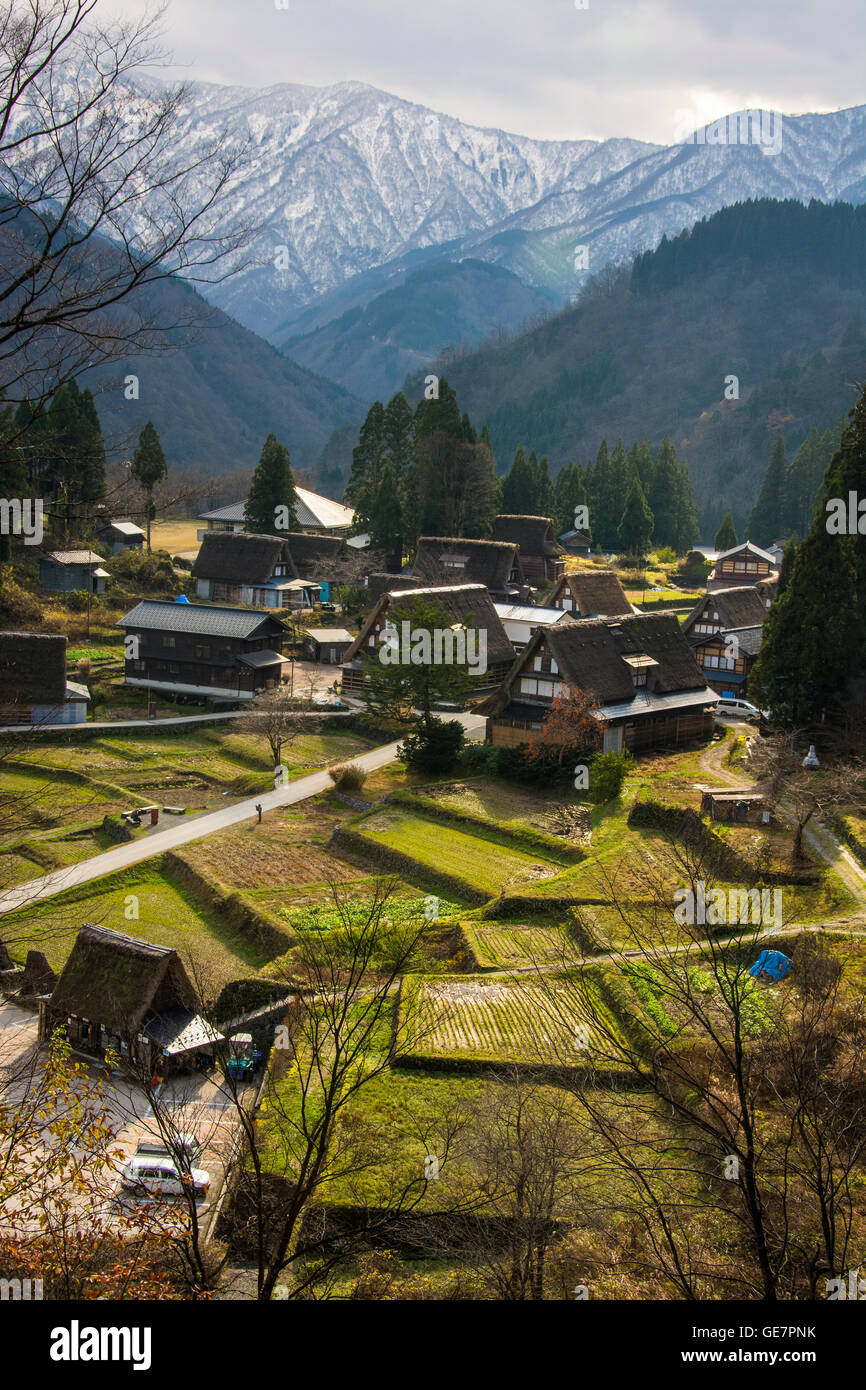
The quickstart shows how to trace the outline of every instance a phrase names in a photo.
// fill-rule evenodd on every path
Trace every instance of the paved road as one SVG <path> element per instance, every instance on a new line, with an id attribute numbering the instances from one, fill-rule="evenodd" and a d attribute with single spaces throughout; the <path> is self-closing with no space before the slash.
<path id="1" fill-rule="evenodd" d="M 122 845 L 77 864 L 11 887 L 0 895 L 0 916 L 80 885 L 122 870 L 149 858 L 257 817 L 256 805 L 261 804 L 264 812 L 303 801 L 330 788 L 332 784 L 326 769 L 290 782 L 278 790 L 252 797 L 128 844 Z M 385 766 L 396 759 L 399 739 L 350 759 L 369 772 Z M 477 716 L 458 715 L 470 738 L 482 737 L 487 721 Z"/>
<path id="2" fill-rule="evenodd" d="M 25 735 L 42 732 L 72 734 L 96 730 L 112 733 L 119 731 L 135 730 L 152 732 L 167 727 L 209 723 L 253 716 L 265 717 L 266 711 L 248 708 L 193 715 L 131 720 L 88 721 L 84 723 L 67 725 L 53 723 L 9 726 L 0 727 L 0 734 L 9 733 Z M 355 708 L 346 708 L 335 709 L 329 706 L 322 706 L 311 710 L 300 710 L 293 712 L 297 717 L 322 718 L 344 718 L 358 712 Z"/>

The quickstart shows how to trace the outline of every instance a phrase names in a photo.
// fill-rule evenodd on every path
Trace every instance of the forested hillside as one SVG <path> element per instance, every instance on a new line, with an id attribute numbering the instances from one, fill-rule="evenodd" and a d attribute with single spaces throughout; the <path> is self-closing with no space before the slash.
<path id="1" fill-rule="evenodd" d="M 602 439 L 647 439 L 657 448 L 667 433 L 692 474 L 703 536 L 711 535 L 729 509 L 739 533 L 746 529 L 778 430 L 791 457 L 812 430 L 827 431 L 851 408 L 866 370 L 866 207 L 762 201 L 729 207 L 637 260 L 630 271 L 604 273 L 587 288 L 579 304 L 509 342 L 488 347 L 447 364 L 448 378 L 474 422 L 487 425 L 500 474 L 508 467 L 519 444 L 548 456 L 553 476 L 567 462 L 594 459 Z M 418 399 L 421 377 L 407 382 L 407 396 Z M 336 473 L 333 447 L 329 455 L 330 476 Z"/>

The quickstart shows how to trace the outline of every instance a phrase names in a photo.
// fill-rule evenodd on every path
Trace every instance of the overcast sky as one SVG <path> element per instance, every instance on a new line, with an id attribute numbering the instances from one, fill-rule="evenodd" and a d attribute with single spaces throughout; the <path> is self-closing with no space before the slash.
<path id="1" fill-rule="evenodd" d="M 188 78 L 259 87 L 287 81 L 321 85 L 347 80 L 360 80 L 470 122 L 543 138 L 629 136 L 668 145 L 692 115 L 699 125 L 731 110 L 751 106 L 791 113 L 834 110 L 866 102 L 866 1 L 857 0 L 588 0 L 588 9 L 576 9 L 575 0 L 288 0 L 288 9 L 276 9 L 276 0 L 169 0 L 164 38 Z M 103 0 L 102 14 L 140 15 L 145 7 L 136 0 Z"/>

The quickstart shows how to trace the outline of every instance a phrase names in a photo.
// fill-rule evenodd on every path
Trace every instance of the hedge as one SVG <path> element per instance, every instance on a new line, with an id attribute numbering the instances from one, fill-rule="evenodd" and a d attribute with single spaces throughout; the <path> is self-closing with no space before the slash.
<path id="1" fill-rule="evenodd" d="M 371 863 L 380 867 L 386 872 L 396 873 L 413 881 L 439 888 L 445 896 L 482 905 L 488 901 L 488 895 L 472 887 L 465 880 L 429 868 L 403 852 L 377 843 L 346 827 L 339 826 L 333 831 L 328 847 L 336 847 L 343 853 L 360 858 L 366 867 Z"/>
<path id="2" fill-rule="evenodd" d="M 216 910 L 229 924 L 270 959 L 283 955 L 295 944 L 296 938 L 281 920 L 264 909 L 258 908 L 238 891 L 230 891 L 217 880 L 202 870 L 195 868 L 173 851 L 167 851 L 162 858 L 162 871 L 169 880 L 188 891 L 198 904 L 208 909 Z"/>
<path id="3" fill-rule="evenodd" d="M 482 832 L 483 838 L 515 848 L 546 852 L 566 861 L 574 863 L 583 861 L 587 856 L 583 849 L 561 838 L 530 827 L 512 827 L 499 822 L 490 820 L 476 813 L 449 806 L 433 798 L 402 790 L 389 793 L 385 800 L 417 811 L 428 818 Z"/>

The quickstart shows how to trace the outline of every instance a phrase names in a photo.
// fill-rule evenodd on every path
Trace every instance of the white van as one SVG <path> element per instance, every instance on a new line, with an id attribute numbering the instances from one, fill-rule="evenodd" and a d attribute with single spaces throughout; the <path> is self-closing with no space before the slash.
<path id="1" fill-rule="evenodd" d="M 762 715 L 759 709 L 746 700 L 734 698 L 721 698 L 716 705 L 714 712 L 717 716 L 721 716 L 748 721 L 761 719 Z"/>
<path id="2" fill-rule="evenodd" d="M 209 1187 L 209 1173 L 201 1169 L 193 1168 L 187 1173 L 180 1171 L 174 1159 L 169 1155 L 136 1154 L 125 1165 L 122 1172 L 122 1186 L 150 1195 L 181 1195 L 192 1185 L 196 1198 L 207 1197 Z"/>

